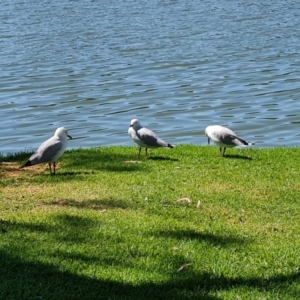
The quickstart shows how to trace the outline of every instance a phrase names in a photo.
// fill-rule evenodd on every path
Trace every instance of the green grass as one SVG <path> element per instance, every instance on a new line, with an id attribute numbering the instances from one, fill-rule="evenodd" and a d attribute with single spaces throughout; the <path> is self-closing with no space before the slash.
<path id="1" fill-rule="evenodd" d="M 151 150 L 149 159 L 142 158 L 136 163 L 137 147 L 105 147 L 67 151 L 61 159 L 56 175 L 52 175 L 41 166 L 19 170 L 18 166 L 28 158 L 29 154 L 21 153 L 2 157 L 8 164 L 0 165 L 0 299 L 89 299 L 148 300 L 158 299 L 171 300 L 210 299 L 299 299 L 300 291 L 300 219 L 299 215 L 300 197 L 300 148 L 252 149 L 227 149 L 228 155 L 224 158 L 218 157 L 218 147 L 181 145 L 171 150 L 163 149 Z M 187 197 L 191 202 L 178 200 Z"/>

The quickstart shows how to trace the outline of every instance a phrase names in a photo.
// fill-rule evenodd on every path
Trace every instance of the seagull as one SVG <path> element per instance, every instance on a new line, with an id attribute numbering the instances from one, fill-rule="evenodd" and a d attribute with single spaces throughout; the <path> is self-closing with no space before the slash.
<path id="1" fill-rule="evenodd" d="M 156 148 L 160 147 L 173 148 L 173 146 L 172 145 L 167 143 L 161 139 L 153 132 L 149 129 L 142 127 L 138 119 L 132 119 L 130 123 L 130 126 L 128 130 L 128 133 L 131 138 L 135 143 L 139 145 L 139 149 L 138 158 L 140 158 L 141 148 L 145 146 L 146 157 L 148 157 L 148 154 L 147 149 L 150 148 Z"/>
<path id="2" fill-rule="evenodd" d="M 67 138 L 72 139 L 71 135 L 68 135 L 67 131 L 64 127 L 60 127 L 56 129 L 56 130 L 53 136 L 40 145 L 34 154 L 32 154 L 28 161 L 20 167 L 20 169 L 26 167 L 31 166 L 42 163 L 48 163 L 50 169 L 50 173 L 55 175 L 56 162 L 58 158 L 62 156 L 67 146 Z M 53 173 L 51 167 L 51 163 L 53 163 L 53 167 L 54 169 Z"/>
<path id="3" fill-rule="evenodd" d="M 234 132 L 228 128 L 218 125 L 211 125 L 213 126 L 208 126 L 205 130 L 205 135 L 207 136 L 208 140 L 208 144 L 210 143 L 210 139 L 216 143 L 220 148 L 220 156 L 224 156 L 227 147 L 230 148 L 234 147 L 239 146 L 245 147 L 250 145 L 254 145 L 254 143 L 250 143 L 244 140 L 237 136 L 235 132 Z"/>

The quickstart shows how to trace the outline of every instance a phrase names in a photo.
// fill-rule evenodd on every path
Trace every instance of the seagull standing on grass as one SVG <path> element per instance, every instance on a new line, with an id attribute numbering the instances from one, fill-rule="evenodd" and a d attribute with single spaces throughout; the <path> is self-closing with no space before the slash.
<path id="1" fill-rule="evenodd" d="M 254 143 L 250 143 L 242 139 L 236 135 L 233 131 L 228 128 L 218 125 L 211 125 L 213 126 L 208 126 L 205 130 L 205 135 L 207 136 L 208 140 L 208 144 L 210 143 L 210 139 L 216 143 L 220 148 L 220 156 L 224 156 L 227 147 L 230 148 L 234 147 L 239 146 L 245 147 L 250 145 L 254 145 Z"/>
<path id="2" fill-rule="evenodd" d="M 40 145 L 36 152 L 32 155 L 27 162 L 20 167 L 20 169 L 26 167 L 31 166 L 42 163 L 48 163 L 50 168 L 50 172 L 52 175 L 51 163 L 53 163 L 53 167 L 54 169 L 53 174 L 55 174 L 56 163 L 57 159 L 61 157 L 66 149 L 67 145 L 68 138 L 71 139 L 73 138 L 69 135 L 68 135 L 67 131 L 64 127 L 60 127 L 55 130 L 54 136 L 53 136 Z"/>
<path id="3" fill-rule="evenodd" d="M 128 130 L 128 133 L 131 138 L 135 143 L 139 145 L 139 149 L 138 158 L 140 158 L 141 148 L 143 147 L 147 148 L 145 149 L 146 157 L 148 157 L 148 154 L 147 149 L 150 148 L 156 148 L 160 147 L 173 148 L 173 146 L 172 145 L 167 143 L 158 137 L 155 133 L 148 129 L 144 127 L 142 127 L 138 119 L 132 119 L 130 123 L 130 126 Z"/>

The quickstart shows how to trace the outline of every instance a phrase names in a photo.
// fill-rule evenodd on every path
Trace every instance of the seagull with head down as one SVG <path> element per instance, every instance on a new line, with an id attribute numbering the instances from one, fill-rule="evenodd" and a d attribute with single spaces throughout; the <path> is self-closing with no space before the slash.
<path id="1" fill-rule="evenodd" d="M 52 175 L 51 163 L 53 163 L 53 174 L 55 174 L 56 163 L 57 159 L 61 157 L 66 150 L 68 138 L 71 139 L 73 138 L 68 134 L 66 129 L 64 127 L 60 127 L 56 129 L 56 130 L 53 136 L 41 144 L 34 154 L 32 154 L 27 162 L 21 166 L 20 165 L 20 169 L 22 168 L 31 166 L 42 163 L 48 163 L 50 168 L 50 172 Z"/>
<path id="2" fill-rule="evenodd" d="M 172 148 L 174 147 L 170 144 L 169 144 L 161 139 L 153 132 L 149 129 L 141 125 L 138 119 L 132 119 L 130 123 L 130 126 L 128 130 L 128 133 L 131 138 L 135 143 L 139 145 L 139 149 L 138 158 L 140 158 L 141 148 L 144 147 L 146 153 L 146 157 L 148 157 L 148 154 L 147 149 L 150 148 L 157 148 L 161 147 Z"/>
<path id="3" fill-rule="evenodd" d="M 251 143 L 244 140 L 237 136 L 235 132 L 234 132 L 228 128 L 218 125 L 212 125 L 205 128 L 205 135 L 207 136 L 209 145 L 211 139 L 213 141 L 220 147 L 220 156 L 224 156 L 225 154 L 226 148 L 230 148 L 234 147 L 239 146 L 245 147 L 250 145 L 254 145 L 254 143 Z"/>

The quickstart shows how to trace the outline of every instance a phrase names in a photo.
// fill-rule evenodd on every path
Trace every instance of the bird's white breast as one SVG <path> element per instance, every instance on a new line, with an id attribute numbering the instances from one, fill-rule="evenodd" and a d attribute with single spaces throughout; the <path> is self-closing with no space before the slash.
<path id="1" fill-rule="evenodd" d="M 131 127 L 128 129 L 128 133 L 132 140 L 141 147 L 145 147 L 147 146 L 138 136 L 135 130 Z"/>

